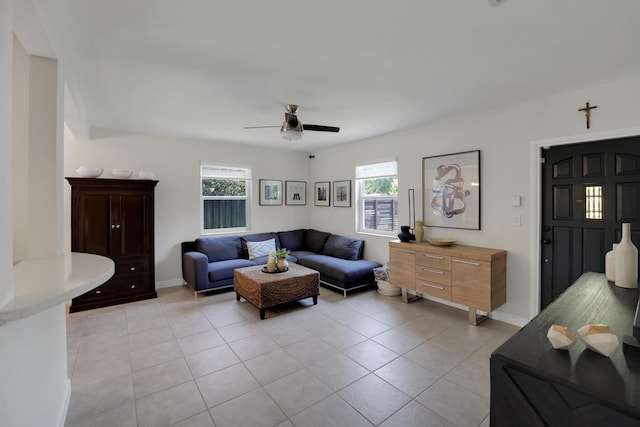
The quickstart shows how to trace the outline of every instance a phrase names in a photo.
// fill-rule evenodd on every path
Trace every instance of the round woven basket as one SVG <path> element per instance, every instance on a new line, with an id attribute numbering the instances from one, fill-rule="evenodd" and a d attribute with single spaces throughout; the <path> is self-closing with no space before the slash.
<path id="1" fill-rule="evenodd" d="M 384 296 L 397 296 L 401 294 L 401 289 L 398 287 L 390 284 L 388 281 L 379 280 L 377 281 L 378 289 L 378 293 Z"/>

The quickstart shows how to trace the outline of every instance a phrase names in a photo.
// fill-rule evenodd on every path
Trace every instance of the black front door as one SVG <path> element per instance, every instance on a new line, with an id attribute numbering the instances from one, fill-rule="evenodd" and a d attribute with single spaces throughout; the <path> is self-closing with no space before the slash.
<path id="1" fill-rule="evenodd" d="M 544 161 L 542 168 L 541 309 L 554 300 L 585 271 L 605 272 L 604 258 L 614 242 L 619 242 L 621 235 L 621 223 L 631 222 L 632 240 L 637 247 L 640 240 L 640 137 L 625 138 L 588 143 L 557 146 L 542 150 Z"/>

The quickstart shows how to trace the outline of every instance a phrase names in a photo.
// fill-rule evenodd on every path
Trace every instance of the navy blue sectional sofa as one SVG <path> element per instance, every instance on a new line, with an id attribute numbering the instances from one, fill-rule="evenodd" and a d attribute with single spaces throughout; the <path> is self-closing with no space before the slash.
<path id="1" fill-rule="evenodd" d="M 311 229 L 299 229 L 289 231 L 208 237 L 201 237 L 193 241 L 182 243 L 182 261 L 183 279 L 194 292 L 195 298 L 199 292 L 232 287 L 235 268 L 266 264 L 267 260 L 266 255 L 250 259 L 247 242 L 263 242 L 274 238 L 276 249 L 286 248 L 291 251 L 289 261 L 317 270 L 320 274 L 321 284 L 341 290 L 345 298 L 347 291 L 369 286 L 375 284 L 373 269 L 382 266 L 378 263 L 362 259 L 364 243 L 361 239 L 341 236 Z"/>

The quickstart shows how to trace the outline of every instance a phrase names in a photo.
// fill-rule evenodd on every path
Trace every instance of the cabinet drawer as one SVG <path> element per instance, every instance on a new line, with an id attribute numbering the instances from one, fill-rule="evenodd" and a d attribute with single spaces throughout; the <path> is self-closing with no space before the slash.
<path id="1" fill-rule="evenodd" d="M 432 268 L 419 265 L 415 265 L 415 275 L 417 280 L 425 280 L 431 282 L 437 283 L 442 285 L 451 286 L 451 272 L 449 271 Z"/>
<path id="2" fill-rule="evenodd" d="M 452 258 L 452 301 L 470 307 L 474 307 L 486 311 L 491 311 L 491 264 L 486 262 Z"/>
<path id="3" fill-rule="evenodd" d="M 98 300 L 111 299 L 116 295 L 118 291 L 114 287 L 111 281 L 109 281 L 73 299 L 73 303 L 84 303 Z"/>
<path id="4" fill-rule="evenodd" d="M 451 287 L 439 284 L 429 282 L 417 279 L 416 282 L 416 292 L 419 293 L 428 295 L 439 298 L 444 300 L 451 301 L 452 294 L 451 293 Z"/>
<path id="5" fill-rule="evenodd" d="M 116 268 L 115 275 L 135 274 L 139 274 L 143 273 L 147 271 L 146 264 L 146 260 L 133 260 L 131 261 L 120 261 L 116 264 Z"/>
<path id="6" fill-rule="evenodd" d="M 416 252 L 416 264 L 437 269 L 444 270 L 451 270 L 451 257 L 442 255 L 424 253 Z"/>
<path id="7" fill-rule="evenodd" d="M 393 263 L 406 264 L 415 265 L 416 258 L 415 256 L 415 252 L 407 250 L 400 249 L 394 248 L 390 248 L 390 264 Z"/>
<path id="8" fill-rule="evenodd" d="M 113 286 L 117 293 L 119 297 L 124 297 L 129 294 L 133 294 L 145 292 L 149 292 L 149 287 L 147 277 L 142 274 L 138 274 L 129 276 L 121 277 L 114 281 Z"/>

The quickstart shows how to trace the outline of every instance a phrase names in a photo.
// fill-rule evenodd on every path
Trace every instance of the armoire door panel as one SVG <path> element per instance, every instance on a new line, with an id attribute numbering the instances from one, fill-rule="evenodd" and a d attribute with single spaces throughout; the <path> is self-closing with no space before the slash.
<path id="1" fill-rule="evenodd" d="M 79 216 L 82 222 L 82 226 L 78 231 L 77 238 L 73 245 L 73 251 L 95 254 L 110 257 L 111 253 L 112 236 L 110 224 L 111 224 L 111 216 L 112 200 L 110 196 L 106 195 L 88 195 L 79 197 Z"/>
<path id="2" fill-rule="evenodd" d="M 129 195 L 124 195 L 120 197 L 120 235 L 119 256 L 125 257 L 132 256 L 139 256 L 143 254 L 147 251 L 147 244 L 148 225 L 146 221 L 146 215 L 139 213 L 147 211 L 148 199 L 142 194 L 133 194 Z"/>

